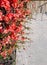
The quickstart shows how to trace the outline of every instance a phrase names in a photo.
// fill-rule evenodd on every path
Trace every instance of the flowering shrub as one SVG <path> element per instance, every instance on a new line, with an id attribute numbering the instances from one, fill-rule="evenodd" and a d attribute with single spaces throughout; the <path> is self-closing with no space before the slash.
<path id="1" fill-rule="evenodd" d="M 3 59 L 4 57 L 4 59 L 11 54 L 15 47 L 15 43 L 16 44 L 18 40 L 22 40 L 25 38 L 21 36 L 23 28 L 22 22 L 24 22 L 24 20 L 26 17 L 27 16 L 28 16 L 30 12 L 29 11 L 27 7 L 27 2 L 29 2 L 29 0 L 0 0 L 0 57 L 1 55 Z"/>

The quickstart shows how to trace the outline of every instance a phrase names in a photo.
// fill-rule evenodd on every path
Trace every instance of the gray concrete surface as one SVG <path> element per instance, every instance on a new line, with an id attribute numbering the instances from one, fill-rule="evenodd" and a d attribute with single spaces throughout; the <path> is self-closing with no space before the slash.
<path id="1" fill-rule="evenodd" d="M 47 65 L 47 16 L 45 14 L 43 14 L 43 18 L 41 14 L 35 15 L 33 17 L 36 18 L 36 20 L 32 20 L 30 21 L 28 20 L 28 21 L 31 22 L 32 24 L 29 23 L 27 25 L 30 26 L 31 29 L 28 32 L 30 32 L 30 34 L 29 35 L 26 35 L 31 38 L 32 41 L 31 42 L 28 42 L 28 43 L 26 42 L 26 44 L 23 44 L 23 45 L 19 44 L 21 47 L 20 49 L 17 49 L 16 65 Z M 23 47 L 26 49 L 23 49 Z M 31 30 L 32 29 L 32 30 Z"/>

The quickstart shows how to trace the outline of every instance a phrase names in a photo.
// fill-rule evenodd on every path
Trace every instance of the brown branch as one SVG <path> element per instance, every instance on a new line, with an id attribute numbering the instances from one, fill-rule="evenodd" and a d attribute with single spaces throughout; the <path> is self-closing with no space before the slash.
<path id="1" fill-rule="evenodd" d="M 39 8 L 47 4 L 47 2 L 43 3 L 43 4 L 38 6 L 38 8 Z"/>

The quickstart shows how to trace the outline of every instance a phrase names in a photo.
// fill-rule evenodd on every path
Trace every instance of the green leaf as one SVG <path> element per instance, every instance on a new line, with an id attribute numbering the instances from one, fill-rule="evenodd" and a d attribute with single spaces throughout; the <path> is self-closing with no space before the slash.
<path id="1" fill-rule="evenodd" d="M 0 33 L 0 38 L 2 38 L 2 33 Z"/>
<path id="2" fill-rule="evenodd" d="M 6 50 L 5 49 L 5 46 L 3 46 L 2 51 Z"/>
<path id="3" fill-rule="evenodd" d="M 2 59 L 3 58 L 0 54 L 0 59 Z"/>
<path id="4" fill-rule="evenodd" d="M 4 34 L 3 33 L 2 38 L 6 37 L 12 33 L 10 32 L 6 33 L 8 34 Z"/>

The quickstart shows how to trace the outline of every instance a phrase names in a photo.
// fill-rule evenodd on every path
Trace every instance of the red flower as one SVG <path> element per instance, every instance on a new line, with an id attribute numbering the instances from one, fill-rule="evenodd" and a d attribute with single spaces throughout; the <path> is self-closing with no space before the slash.
<path id="1" fill-rule="evenodd" d="M 2 57 L 4 57 L 4 59 L 5 59 L 7 55 L 7 51 L 6 50 L 1 53 Z"/>
<path id="2" fill-rule="evenodd" d="M 0 33 L 2 33 L 3 32 L 2 25 L 0 28 Z"/>
<path id="3" fill-rule="evenodd" d="M 18 0 L 13 0 L 14 3 L 18 3 Z"/>
<path id="4" fill-rule="evenodd" d="M 10 55 L 12 53 L 14 45 L 15 46 L 15 44 L 18 40 L 22 40 L 23 41 L 26 38 L 22 37 L 22 34 L 24 34 L 24 32 L 22 32 L 23 31 L 23 25 L 22 24 L 23 23 L 26 17 L 26 15 L 29 15 L 30 14 L 30 11 L 29 10 L 27 10 L 27 8 L 25 10 L 24 3 L 27 3 L 29 0 L 0 0 L 0 9 L 1 9 L 1 11 L 0 11 L 0 34 L 2 37 L 0 39 L 1 42 L 0 42 L 0 50 L 1 52 L 0 52 L 0 55 L 2 55 L 2 57 L 6 58 L 7 55 Z M 3 7 L 4 8 L 3 11 L 2 10 L 1 8 Z M 5 49 L 2 51 L 3 48 L 5 47 Z M 6 9 L 4 10 L 4 9 Z M 3 12 L 5 12 L 3 13 Z M 8 49 L 8 48 L 10 48 Z M 4 13 L 5 13 L 5 14 Z M 3 47 L 2 47 L 3 46 Z M 6 50 L 7 50 L 7 51 Z"/>
<path id="5" fill-rule="evenodd" d="M 2 49 L 2 45 L 0 43 L 0 51 Z"/>
<path id="6" fill-rule="evenodd" d="M 0 10 L 0 22 L 2 20 L 3 16 L 2 12 Z"/>

